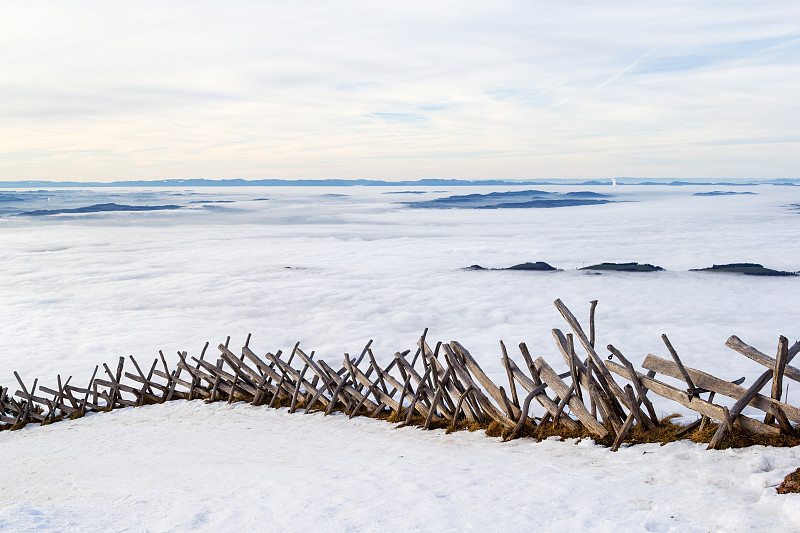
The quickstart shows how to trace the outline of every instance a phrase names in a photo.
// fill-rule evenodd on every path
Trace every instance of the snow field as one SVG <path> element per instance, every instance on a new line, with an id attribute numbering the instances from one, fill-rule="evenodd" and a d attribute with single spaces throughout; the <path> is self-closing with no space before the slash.
<path id="1" fill-rule="evenodd" d="M 0 433 L 5 481 L 0 489 L 0 527 L 12 531 L 210 531 L 252 529 L 267 531 L 470 531 L 523 531 L 538 527 L 550 531 L 792 531 L 800 527 L 800 495 L 778 496 L 774 488 L 798 463 L 798 450 L 762 448 L 716 451 L 689 442 L 625 447 L 615 454 L 588 441 L 534 441 L 524 439 L 505 444 L 482 433 L 429 431 L 412 428 L 395 429 L 391 423 L 356 417 L 289 414 L 286 409 L 177 401 L 162 405 L 123 409 L 47 426 Z"/>

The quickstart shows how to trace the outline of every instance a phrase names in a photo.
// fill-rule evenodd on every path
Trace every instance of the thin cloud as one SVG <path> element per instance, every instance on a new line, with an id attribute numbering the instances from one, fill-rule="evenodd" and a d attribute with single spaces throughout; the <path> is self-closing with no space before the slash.
<path id="1" fill-rule="evenodd" d="M 10 5 L 0 21 L 0 147 L 0 178 L 92 179 L 226 177 L 321 178 L 359 176 L 406 179 L 424 176 L 497 177 L 498 172 L 529 178 L 619 174 L 621 163 L 631 174 L 652 175 L 723 175 L 746 177 L 757 167 L 759 176 L 791 175 L 798 166 L 797 151 L 773 152 L 748 143 L 733 157 L 712 143 L 738 137 L 793 138 L 800 118 L 794 81 L 800 74 L 799 23 L 794 2 L 786 0 L 762 10 L 721 2 L 635 5 L 620 0 L 586 4 L 579 9 L 554 3 L 532 5 L 524 2 L 379 5 L 354 2 L 324 3 L 234 2 L 224 7 L 212 2 L 138 3 L 125 6 L 89 3 L 81 10 L 56 2 Z"/>

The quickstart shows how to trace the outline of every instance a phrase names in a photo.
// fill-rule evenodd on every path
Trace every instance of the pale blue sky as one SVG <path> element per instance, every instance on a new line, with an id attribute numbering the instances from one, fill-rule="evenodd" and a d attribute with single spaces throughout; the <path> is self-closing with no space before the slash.
<path id="1" fill-rule="evenodd" d="M 111 180 L 121 179 L 204 178 L 607 178 L 611 176 L 797 178 L 800 153 L 800 15 L 796 1 L 750 2 L 352 2 L 150 2 L 60 1 L 5 3 L 0 21 L 0 179 Z"/>

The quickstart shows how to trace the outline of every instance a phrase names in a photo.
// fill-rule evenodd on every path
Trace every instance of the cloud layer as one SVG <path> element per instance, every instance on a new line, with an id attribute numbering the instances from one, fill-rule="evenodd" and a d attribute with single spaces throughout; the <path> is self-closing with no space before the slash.
<path id="1" fill-rule="evenodd" d="M 769 2 L 761 5 L 683 2 L 522 3 L 409 2 L 398 5 L 345 1 L 288 5 L 276 2 L 199 2 L 111 4 L 98 2 L 47 2 L 6 6 L 0 25 L 0 179 L 92 179 L 222 177 L 275 178 L 373 177 L 378 178 L 460 177 L 476 178 L 603 177 L 625 175 L 700 177 L 783 177 L 796 175 L 800 116 L 795 94 L 800 76 L 800 16 L 793 2 Z"/>
<path id="2" fill-rule="evenodd" d="M 518 358 L 517 344 L 522 341 L 556 367 L 561 359 L 550 330 L 568 327 L 552 304 L 559 297 L 585 323 L 590 299 L 598 299 L 598 347 L 614 344 L 638 366 L 648 352 L 667 356 L 659 335 L 667 333 L 686 364 L 728 379 L 758 377 L 763 368 L 723 346 L 732 333 L 767 353 L 774 353 L 779 335 L 799 339 L 797 312 L 800 278 L 765 278 L 687 271 L 716 263 L 757 262 L 781 270 L 799 270 L 798 214 L 785 204 L 800 203 L 800 187 L 748 186 L 758 194 L 715 197 L 691 196 L 712 186 L 597 186 L 597 192 L 614 192 L 618 203 L 553 209 L 476 210 L 408 209 L 393 202 L 455 192 L 384 195 L 384 188 L 206 188 L 193 192 L 174 189 L 67 193 L 78 196 L 67 200 L 51 190 L 50 206 L 101 203 L 110 193 L 117 202 L 152 204 L 185 204 L 185 210 L 0 218 L 0 340 L 0 384 L 14 386 L 14 369 L 29 383 L 34 377 L 53 384 L 56 374 L 88 381 L 94 365 L 131 354 L 148 364 L 160 349 L 173 360 L 178 349 L 196 356 L 207 340 L 213 348 L 231 334 L 233 346 L 240 346 L 249 332 L 256 352 L 290 350 L 296 341 L 327 361 L 340 362 L 343 352 L 357 353 L 371 337 L 376 357 L 387 362 L 395 351 L 410 350 L 426 326 L 431 340 L 460 340 L 494 379 L 505 380 L 498 342 L 502 338 Z M 665 272 L 592 274 L 574 269 L 604 261 L 641 261 L 663 266 Z M 504 267 L 538 259 L 564 269 L 560 272 L 462 271 L 467 266 Z M 197 200 L 231 200 L 208 210 Z M 459 188 L 458 192 L 487 192 L 491 189 Z M 548 190 L 567 192 L 567 186 L 549 186 Z"/>

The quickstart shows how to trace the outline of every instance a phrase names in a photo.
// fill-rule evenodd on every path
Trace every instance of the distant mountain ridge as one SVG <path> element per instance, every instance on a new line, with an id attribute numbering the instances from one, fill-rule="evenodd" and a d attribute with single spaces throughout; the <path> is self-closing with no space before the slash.
<path id="1" fill-rule="evenodd" d="M 75 187 L 204 187 L 259 186 L 336 186 L 340 187 L 359 186 L 384 186 L 397 187 L 420 186 L 515 186 L 538 185 L 611 185 L 613 180 L 569 180 L 547 179 L 521 180 L 474 180 L 425 178 L 427 179 L 395 181 L 370 179 L 257 179 L 253 180 L 239 179 L 199 179 L 130 180 L 103 182 L 69 181 L 64 182 L 40 180 L 0 181 L 0 188 Z M 766 184 L 792 186 L 800 186 L 800 179 L 746 180 L 700 180 L 696 181 L 667 178 L 625 178 L 616 178 L 617 185 L 669 185 L 673 186 L 700 185 L 748 186 Z"/>

